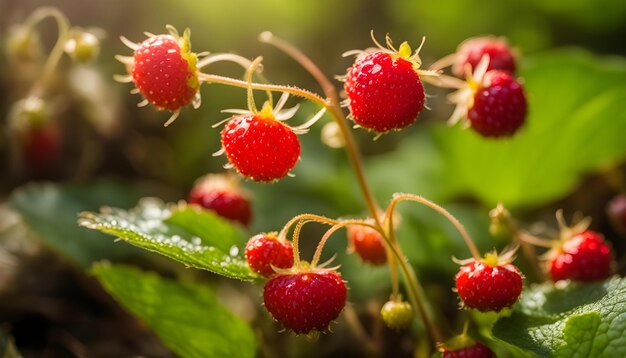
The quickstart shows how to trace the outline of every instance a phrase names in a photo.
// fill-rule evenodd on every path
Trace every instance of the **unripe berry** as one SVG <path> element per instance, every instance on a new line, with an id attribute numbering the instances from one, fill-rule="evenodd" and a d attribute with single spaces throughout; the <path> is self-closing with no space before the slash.
<path id="1" fill-rule="evenodd" d="M 41 58 L 43 51 L 39 35 L 33 28 L 22 25 L 18 25 L 11 28 L 8 33 L 6 41 L 6 51 L 9 57 L 16 62 L 32 62 Z"/>
<path id="2" fill-rule="evenodd" d="M 396 330 L 400 330 L 409 327 L 412 322 L 414 316 L 414 312 L 412 306 L 408 302 L 395 300 L 392 299 L 384 304 L 381 310 L 381 315 L 387 327 Z"/>
<path id="3" fill-rule="evenodd" d="M 75 61 L 81 63 L 86 63 L 91 61 L 97 57 L 100 51 L 100 41 L 94 34 L 77 28 L 72 29 L 70 37 L 65 44 L 64 51 Z"/>

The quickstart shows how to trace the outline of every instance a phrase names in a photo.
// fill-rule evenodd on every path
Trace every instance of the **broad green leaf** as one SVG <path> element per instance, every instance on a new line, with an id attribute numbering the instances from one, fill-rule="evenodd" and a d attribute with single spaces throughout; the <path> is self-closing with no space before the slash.
<path id="1" fill-rule="evenodd" d="M 106 207 L 101 209 L 100 213 L 84 212 L 80 214 L 79 225 L 116 236 L 133 245 L 168 257 L 191 267 L 206 270 L 229 277 L 244 280 L 253 280 L 256 276 L 241 257 L 237 256 L 239 250 L 236 245 L 241 242 L 239 234 L 231 225 L 212 213 L 184 205 L 166 204 L 157 199 L 147 198 L 140 201 L 135 208 L 128 210 Z"/>
<path id="2" fill-rule="evenodd" d="M 527 65 L 522 74 L 529 102 L 529 113 L 526 124 L 517 135 L 507 140 L 486 140 L 470 130 L 435 127 L 433 134 L 441 149 L 451 184 L 458 194 L 471 193 L 491 205 L 501 201 L 510 206 L 539 205 L 563 196 L 573 189 L 584 173 L 623 161 L 626 157 L 626 142 L 623 137 L 626 132 L 626 117 L 622 107 L 626 100 L 626 62 L 606 63 L 606 59 L 592 57 L 581 52 L 561 51 L 525 59 Z"/>
<path id="3" fill-rule="evenodd" d="M 162 278 L 153 273 L 148 273 L 126 266 L 99 264 L 93 267 L 92 272 L 111 295 L 126 309 L 143 320 L 159 337 L 164 344 L 180 357 L 254 357 L 256 347 L 253 333 L 248 325 L 221 305 L 212 291 L 205 287 L 189 283 L 182 283 Z"/>
<path id="4" fill-rule="evenodd" d="M 494 336 L 521 349 L 535 353 L 539 356 L 556 357 L 626 357 L 626 278 L 613 278 L 606 281 L 588 284 L 574 284 L 565 288 L 555 288 L 550 282 L 524 291 L 522 296 L 512 315 L 497 322 L 493 329 Z"/>
<path id="5" fill-rule="evenodd" d="M 24 222 L 30 230 L 36 233 L 38 237 L 53 249 L 68 257 L 83 267 L 89 267 L 94 261 L 105 259 L 113 260 L 134 255 L 140 255 L 141 251 L 128 246 L 118 245 L 113 245 L 102 239 L 105 235 L 76 226 L 76 216 L 78 212 L 86 210 L 94 210 L 105 204 L 123 207 L 131 207 L 142 195 L 142 191 L 125 184 L 104 181 L 90 184 L 69 184 L 57 185 L 49 183 L 29 184 L 14 191 L 10 198 L 10 204 L 22 217 Z"/>

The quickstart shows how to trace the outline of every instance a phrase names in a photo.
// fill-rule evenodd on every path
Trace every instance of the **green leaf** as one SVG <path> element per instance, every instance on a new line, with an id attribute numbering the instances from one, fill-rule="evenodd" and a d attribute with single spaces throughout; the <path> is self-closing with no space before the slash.
<path id="1" fill-rule="evenodd" d="M 80 214 L 79 225 L 116 236 L 136 246 L 168 257 L 191 267 L 210 271 L 225 276 L 245 280 L 251 280 L 257 277 L 250 269 L 244 259 L 238 256 L 239 248 L 235 245 L 241 242 L 238 232 L 229 224 L 214 214 L 196 208 L 172 204 L 168 205 L 157 199 L 149 198 L 140 201 L 135 208 L 128 210 L 106 207 L 101 209 L 100 213 L 84 212 Z"/>
<path id="2" fill-rule="evenodd" d="M 181 357 L 254 357 L 256 347 L 253 333 L 248 325 L 221 305 L 212 291 L 204 287 L 189 283 L 182 283 L 162 278 L 155 274 L 143 272 L 137 269 L 125 266 L 113 266 L 105 264 L 98 264 L 93 267 L 91 271 L 111 295 L 126 309 L 143 320 L 175 354 Z"/>
<path id="3" fill-rule="evenodd" d="M 623 161 L 626 157 L 626 142 L 624 138 L 626 123 L 623 106 L 626 101 L 626 63 L 622 61 L 609 63 L 604 59 L 596 58 L 580 52 L 560 51 L 525 59 L 527 65 L 522 74 L 529 101 L 529 114 L 526 125 L 510 140 L 491 140 L 483 138 L 470 130 L 436 127 L 433 134 L 443 153 L 451 186 L 457 194 L 471 193 L 491 205 L 501 201 L 510 206 L 539 205 L 563 196 L 573 189 L 584 173 Z"/>
<path id="4" fill-rule="evenodd" d="M 524 291 L 519 303 L 510 317 L 502 319 L 495 324 L 493 331 L 494 336 L 510 344 L 541 356 L 556 357 L 626 357 L 626 278 L 613 278 L 606 281 L 588 284 L 573 284 L 565 288 L 555 288 L 550 282 Z"/>
<path id="5" fill-rule="evenodd" d="M 105 258 L 113 260 L 141 254 L 140 250 L 121 245 L 111 245 L 102 239 L 105 235 L 76 226 L 76 216 L 78 212 L 85 210 L 94 210 L 106 203 L 112 205 L 124 207 L 130 207 L 145 193 L 130 186 L 118 183 L 104 181 L 85 185 L 75 184 L 56 185 L 48 183 L 30 184 L 15 190 L 10 197 L 10 204 L 22 217 L 25 224 L 50 247 L 84 267 L 88 267 L 94 262 Z"/>

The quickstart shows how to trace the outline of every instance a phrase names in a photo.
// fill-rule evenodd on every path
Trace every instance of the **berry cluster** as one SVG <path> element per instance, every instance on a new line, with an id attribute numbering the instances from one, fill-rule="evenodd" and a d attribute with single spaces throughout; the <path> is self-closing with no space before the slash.
<path id="1" fill-rule="evenodd" d="M 443 59 L 433 66 L 439 69 L 452 64 L 452 72 L 459 77 L 465 77 L 466 83 L 461 85 L 447 78 L 447 83 L 459 89 L 450 96 L 450 100 L 457 105 L 456 110 L 448 121 L 453 124 L 465 117 L 472 129 L 486 137 L 510 137 L 524 124 L 527 111 L 527 102 L 522 85 L 515 77 L 516 61 L 514 54 L 504 40 L 491 37 L 482 37 L 470 39 L 461 44 L 455 54 Z"/>
<path id="2" fill-rule="evenodd" d="M 226 167 L 233 168 L 242 176 L 258 182 L 272 182 L 287 176 L 300 159 L 301 149 L 298 135 L 302 134 L 327 111 L 334 117 L 334 127 L 325 127 L 324 132 L 332 132 L 334 146 L 345 146 L 361 180 L 359 184 L 370 210 L 370 218 L 365 220 L 336 220 L 310 214 L 297 215 L 278 233 L 262 233 L 252 236 L 246 246 L 245 256 L 249 267 L 266 281 L 263 290 L 264 307 L 283 327 L 298 334 L 312 334 L 327 330 L 347 304 L 347 286 L 337 269 L 318 264 L 324 244 L 335 231 L 347 227 L 348 251 L 357 254 L 364 263 L 376 266 L 388 264 L 392 275 L 392 295 L 380 312 L 383 322 L 392 329 L 398 330 L 410 327 L 416 310 L 435 341 L 444 341 L 420 301 L 419 285 L 397 242 L 393 222 L 395 205 L 403 200 L 418 202 L 431 208 L 447 218 L 463 237 L 473 257 L 459 262 L 461 266 L 455 278 L 456 289 L 463 308 L 498 312 L 514 305 L 522 293 L 523 275 L 513 263 L 516 248 L 499 255 L 495 251 L 482 255 L 458 220 L 437 204 L 412 194 L 397 194 L 382 214 L 363 178 L 362 166 L 340 105 L 348 106 L 350 119 L 358 126 L 379 135 L 406 128 L 414 123 L 425 107 L 425 84 L 456 89 L 448 98 L 457 106 L 448 123 L 453 124 L 464 118 L 466 124 L 483 137 L 511 137 L 526 121 L 527 103 L 523 86 L 515 76 L 517 62 L 512 50 L 503 40 L 489 37 L 471 39 L 461 44 L 456 53 L 437 61 L 428 69 L 423 69 L 419 53 L 424 42 L 414 52 L 406 41 L 396 49 L 388 36 L 384 47 L 373 38 L 376 48 L 346 52 L 356 56 L 354 63 L 340 79 L 344 81 L 345 100 L 341 102 L 331 84 L 310 61 L 296 49 L 267 33 L 262 34 L 261 40 L 279 47 L 292 56 L 316 77 L 324 89 L 326 98 L 295 87 L 256 83 L 252 79 L 259 67 L 261 58 L 251 61 L 232 55 L 208 55 L 191 53 L 189 29 L 181 36 L 171 26 L 168 34 L 152 35 L 139 45 L 122 39 L 135 52 L 132 57 L 117 56 L 127 67 L 129 75 L 118 79 L 135 83 L 136 91 L 157 108 L 174 112 L 166 125 L 175 120 L 183 106 L 200 104 L 199 83 L 219 83 L 247 89 L 247 110 L 224 110 L 232 114 L 221 131 L 221 149 L 217 154 L 225 154 L 229 162 Z M 568 230 L 549 253 L 548 270 L 553 280 L 569 279 L 583 281 L 605 278 L 612 272 L 612 253 L 600 235 L 592 232 Z M 213 176 L 196 183 L 187 200 L 247 227 L 251 219 L 250 205 L 246 193 L 231 182 L 227 185 Z M 459 338 L 440 346 L 444 357 L 495 357 L 490 348 L 464 334 Z M 321 238 L 311 263 L 301 261 L 298 243 L 300 231 L 306 222 L 316 222 L 332 226 Z M 291 126 L 284 122 L 295 114 L 298 108 L 283 109 L 289 94 L 301 96 L 319 105 L 323 108 L 307 122 L 299 126 Z M 231 60 L 246 68 L 246 81 L 200 72 L 202 67 L 219 60 Z M 519 240 L 530 237 L 516 228 L 509 215 L 501 209 L 496 218 L 500 233 L 510 231 Z M 396 270 L 399 266 L 405 276 L 409 302 L 401 301 Z M 266 90 L 268 99 L 260 111 L 255 107 L 254 90 Z M 282 92 L 284 96 L 274 105 L 271 92 Z M 296 225 L 291 242 L 286 239 L 292 225 Z M 443 73 L 446 67 L 451 67 L 450 75 Z"/>

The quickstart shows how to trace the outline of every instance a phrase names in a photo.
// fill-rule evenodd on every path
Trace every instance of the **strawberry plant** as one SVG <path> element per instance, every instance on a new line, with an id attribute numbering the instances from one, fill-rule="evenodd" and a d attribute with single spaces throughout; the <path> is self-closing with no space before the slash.
<path id="1" fill-rule="evenodd" d="M 121 42 L 104 35 L 112 29 L 78 28 L 57 7 L 38 8 L 6 34 L 7 67 L 24 70 L 14 95 L 6 102 L 7 172 L 16 176 L 6 204 L 0 205 L 0 260 L 8 269 L 0 288 L 0 349 L 7 356 L 66 355 L 220 357 L 288 356 L 619 357 L 626 355 L 624 316 L 623 202 L 626 122 L 620 108 L 626 97 L 626 63 L 584 53 L 552 49 L 528 56 L 515 49 L 516 41 L 493 36 L 473 37 L 447 47 L 453 54 L 443 55 L 434 41 L 409 32 L 385 36 L 384 46 L 377 39 L 378 31 L 357 31 L 365 49 L 323 53 L 346 70 L 332 81 L 330 66 L 291 42 L 266 30 L 257 39 L 276 53 L 259 56 L 254 45 L 242 56 L 212 40 L 203 52 L 208 37 L 205 29 L 179 31 L 170 25 L 135 42 L 122 33 Z M 89 92 L 103 76 L 102 55 L 123 45 L 126 52 L 116 55 L 116 79 Z M 51 17 L 58 27 L 55 42 L 47 52 L 38 30 Z M 273 62 L 276 56 L 315 81 L 303 86 Z M 135 97 L 103 95 L 128 90 L 141 98 L 137 111 L 121 104 Z M 114 107 L 132 114 L 115 121 L 101 114 Z M 131 172 L 132 180 L 95 178 Z M 22 184 L 40 178 L 58 182 Z M 410 39 L 395 46 L 395 36 Z"/>

